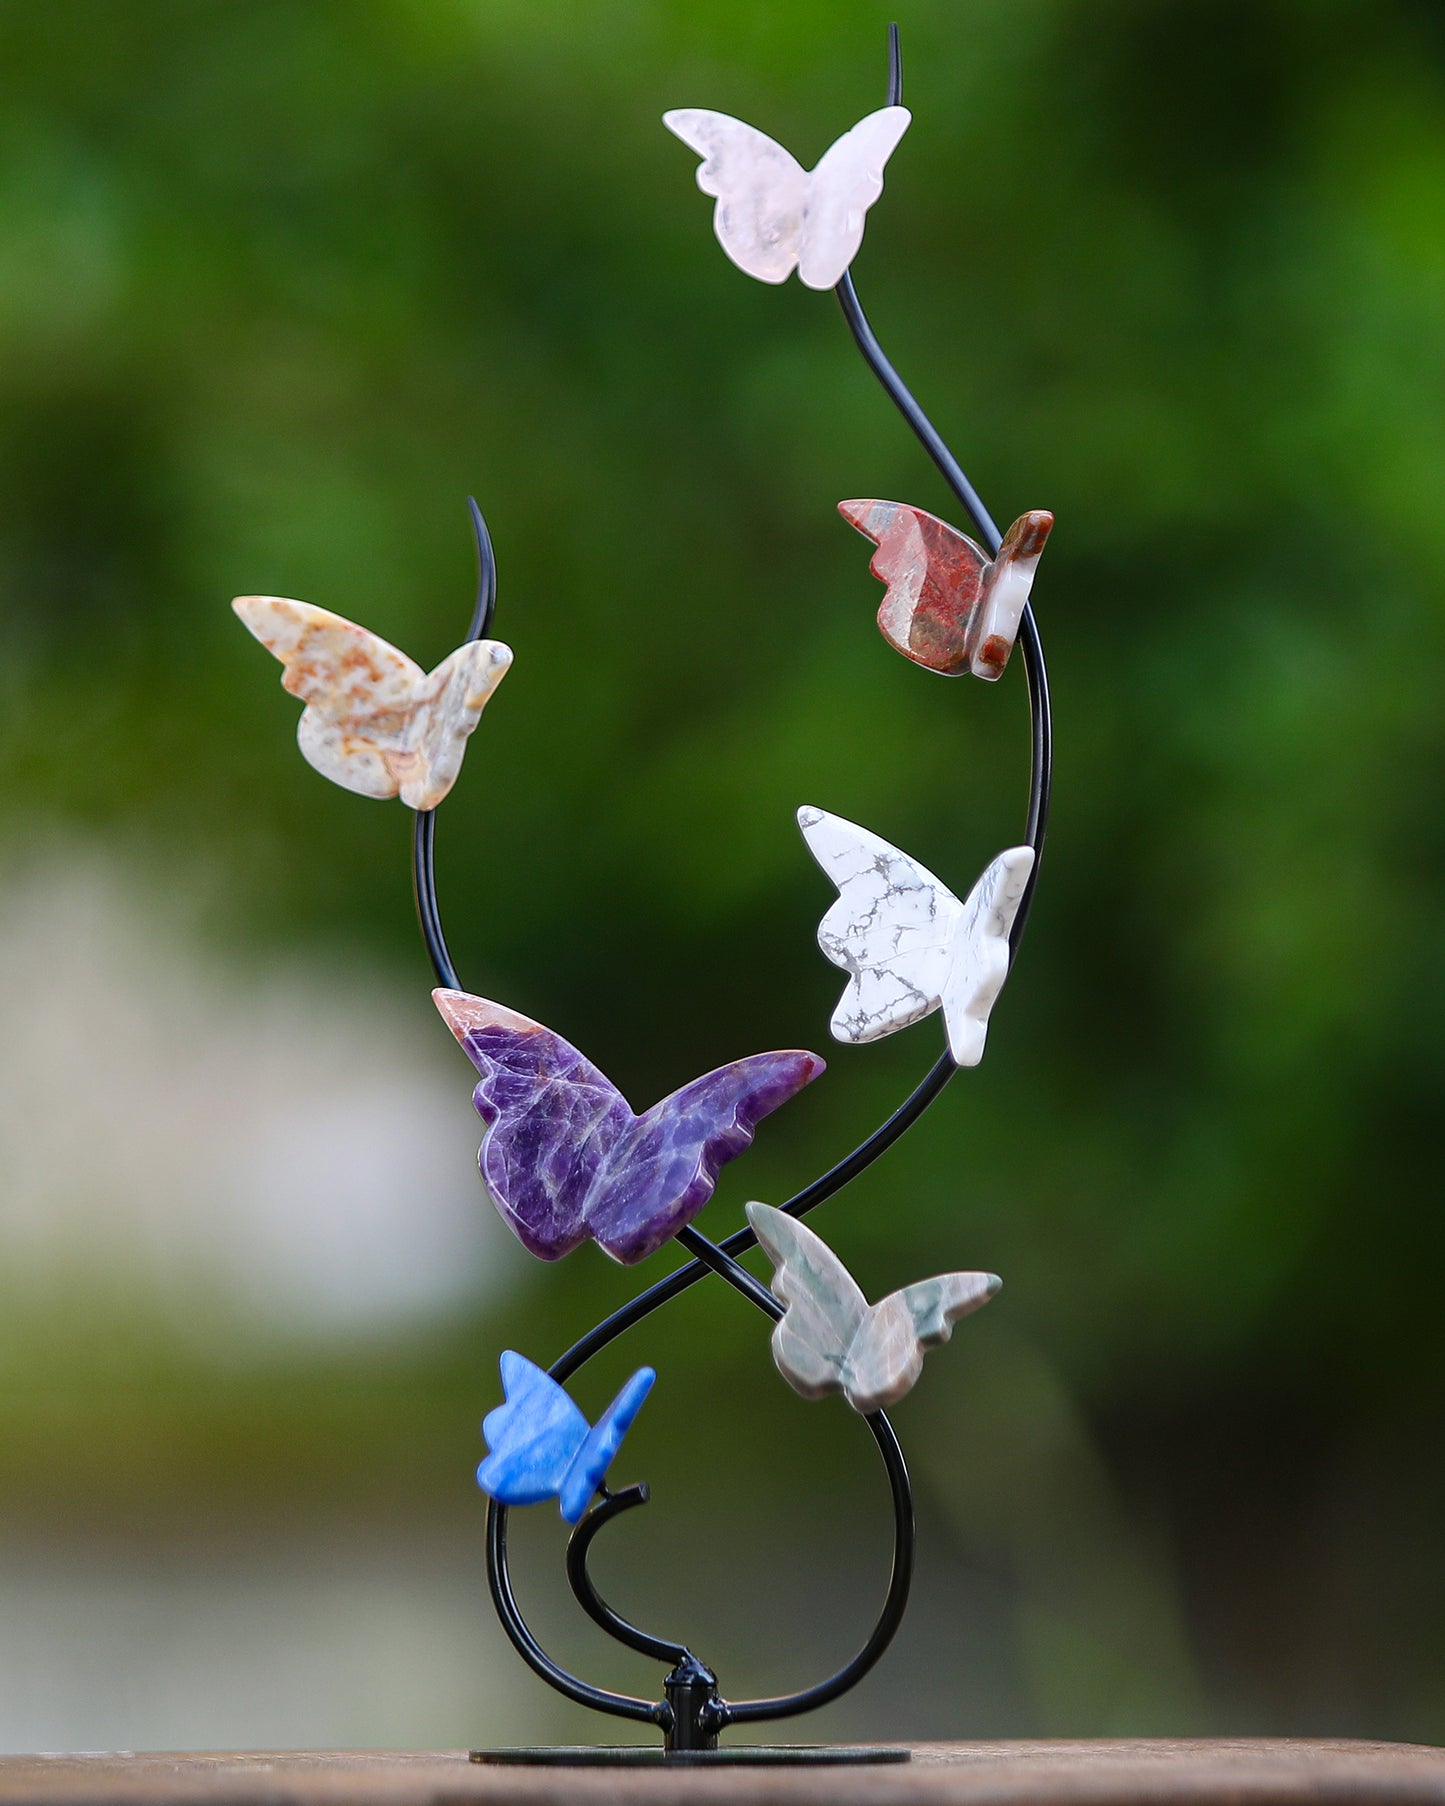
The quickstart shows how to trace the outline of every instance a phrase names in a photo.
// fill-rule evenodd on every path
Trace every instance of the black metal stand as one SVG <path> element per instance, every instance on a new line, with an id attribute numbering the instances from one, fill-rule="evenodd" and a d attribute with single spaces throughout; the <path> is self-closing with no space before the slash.
<path id="1" fill-rule="evenodd" d="M 662 1746 L 576 1746 L 472 1752 L 472 1761 L 491 1763 L 602 1765 L 907 1761 L 906 1750 L 857 1746 L 719 1747 L 719 1733 L 729 1727 L 795 1716 L 826 1704 L 853 1688 L 875 1664 L 896 1634 L 906 1606 L 914 1565 L 914 1515 L 909 1480 L 900 1445 L 884 1412 L 865 1417 L 888 1473 L 895 1530 L 888 1590 L 876 1624 L 857 1654 L 831 1677 L 806 1689 L 772 1698 L 730 1702 L 720 1695 L 716 1676 L 686 1645 L 638 1629 L 602 1600 L 586 1568 L 594 1537 L 615 1517 L 649 1500 L 643 1485 L 603 1493 L 575 1527 L 567 1549 L 567 1575 L 574 1595 L 588 1616 L 618 1642 L 668 1665 L 659 1701 L 596 1688 L 556 1663 L 536 1640 L 515 1598 L 508 1564 L 507 1507 L 491 1500 L 487 1516 L 487 1562 L 490 1591 L 499 1619 L 519 1654 L 545 1682 L 574 1702 L 600 1712 L 650 1725 L 663 1733 Z M 601 1322 L 550 1366 L 550 1375 L 563 1384 L 599 1351 L 710 1272 L 719 1276 L 775 1321 L 783 1311 L 770 1292 L 735 1258 L 757 1244 L 753 1230 L 744 1227 L 716 1245 L 690 1225 L 675 1237 L 693 1258 Z M 846 321 L 865 360 L 960 502 L 990 554 L 998 554 L 1002 536 L 966 475 L 886 357 L 864 313 L 849 273 L 835 289 Z M 1009 939 L 1013 956 L 1028 920 L 1044 847 L 1051 791 L 1052 728 L 1046 667 L 1033 609 L 1025 606 L 1018 635 L 1029 700 L 1032 756 L 1025 836 L 1036 857 Z M 856 1148 L 782 1206 L 800 1217 L 830 1197 L 882 1155 L 924 1113 L 957 1069 L 946 1051 L 903 1103 Z M 439 984 L 462 989 L 448 951 L 437 902 L 434 867 L 435 811 L 417 814 L 413 846 L 414 885 L 422 934 Z M 496 562 L 485 521 L 473 500 L 480 578 L 468 639 L 488 633 L 496 602 Z M 897 26 L 890 27 L 889 105 L 900 105 L 902 86 Z"/>
<path id="2" fill-rule="evenodd" d="M 637 1767 L 793 1766 L 907 1763 L 911 1758 L 909 1750 L 894 1746 L 843 1745 L 733 1746 L 703 1750 L 683 1750 L 655 1746 L 562 1745 L 521 1747 L 471 1751 L 469 1760 L 480 1765 Z"/>

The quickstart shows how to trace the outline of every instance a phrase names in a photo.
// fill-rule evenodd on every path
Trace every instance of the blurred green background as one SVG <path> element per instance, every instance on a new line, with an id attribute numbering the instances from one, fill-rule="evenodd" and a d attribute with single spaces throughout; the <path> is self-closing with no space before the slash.
<path id="1" fill-rule="evenodd" d="M 672 1260 L 624 1273 L 590 1249 L 543 1268 L 501 1230 L 475 1179 L 471 1073 L 433 1013 L 409 896 L 407 812 L 331 788 L 295 752 L 295 706 L 226 603 L 265 590 L 336 608 L 432 664 L 453 646 L 471 605 L 470 491 L 490 518 L 502 575 L 496 630 L 517 652 L 439 824 L 439 879 L 462 982 L 555 1025 L 642 1104 L 718 1062 L 769 1046 L 814 1046 L 831 1067 L 727 1173 L 701 1227 L 726 1234 L 750 1195 L 781 1202 L 899 1102 L 942 1045 L 937 1019 L 866 1049 L 827 1038 L 839 978 L 812 942 L 829 891 L 791 823 L 801 801 L 865 822 L 962 889 L 1021 824 L 1028 740 L 1021 671 L 996 686 L 936 680 L 886 651 L 866 549 L 833 505 L 861 493 L 957 512 L 856 355 L 830 296 L 752 283 L 725 261 L 664 107 L 703 104 L 753 120 L 809 162 L 884 95 L 886 12 L 862 0 L 512 5 L 502 0 L 67 0 L 0 9 L 0 995 L 0 1746 L 439 1745 L 628 1735 L 557 1702 L 511 1655 L 485 1601 L 477 1432 L 504 1345 L 546 1360 Z M 948 1264 L 993 1268 L 1007 1283 L 895 1414 L 919 1487 L 921 1567 L 913 1611 L 884 1666 L 798 1737 L 1309 1733 L 1445 1740 L 1445 1228 L 1436 1173 L 1444 1061 L 1445 16 L 1431 0 L 942 0 L 901 8 L 910 129 L 854 270 L 879 334 L 1002 521 L 1041 505 L 1059 518 L 1035 593 L 1058 705 L 1057 812 L 1033 923 L 979 1070 L 960 1076 L 919 1129 L 814 1220 L 874 1294 Z M 884 1585 L 886 1493 L 865 1433 L 841 1404 L 803 1405 L 776 1378 L 756 1316 L 709 1283 L 608 1353 L 574 1387 L 590 1411 L 644 1358 L 661 1377 L 614 1473 L 655 1492 L 597 1551 L 604 1588 L 645 1623 L 690 1640 L 736 1695 L 802 1685 L 853 1649 Z M 517 1581 L 547 1638 L 595 1679 L 653 1690 L 657 1674 L 583 1623 L 561 1584 L 562 1525 L 544 1508 L 517 1523 Z"/>

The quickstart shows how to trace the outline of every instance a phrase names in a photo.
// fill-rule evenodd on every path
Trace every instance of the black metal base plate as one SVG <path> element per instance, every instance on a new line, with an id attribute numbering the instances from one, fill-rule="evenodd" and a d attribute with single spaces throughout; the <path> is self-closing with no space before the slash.
<path id="1" fill-rule="evenodd" d="M 734 1745 L 699 1751 L 668 1751 L 657 1745 L 640 1746 L 539 1746 L 470 1751 L 472 1763 L 491 1765 L 560 1766 L 615 1766 L 619 1767 L 748 1765 L 769 1766 L 903 1763 L 910 1761 L 910 1751 L 899 1747 L 855 1745 L 781 1746 Z"/>

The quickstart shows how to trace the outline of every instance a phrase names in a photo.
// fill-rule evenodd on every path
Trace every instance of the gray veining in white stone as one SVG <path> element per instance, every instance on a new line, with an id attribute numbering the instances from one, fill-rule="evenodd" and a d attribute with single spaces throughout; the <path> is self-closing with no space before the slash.
<path id="1" fill-rule="evenodd" d="M 1010 967 L 1008 937 L 1035 858 L 1029 846 L 1010 848 L 994 859 L 962 902 L 926 868 L 869 831 L 814 807 L 800 808 L 798 822 L 812 854 L 840 892 L 818 927 L 819 946 L 850 978 L 830 1022 L 836 1039 L 861 1043 L 884 1037 L 942 1007 L 952 1059 L 960 1066 L 976 1066 L 983 1056 L 989 1014 Z"/>

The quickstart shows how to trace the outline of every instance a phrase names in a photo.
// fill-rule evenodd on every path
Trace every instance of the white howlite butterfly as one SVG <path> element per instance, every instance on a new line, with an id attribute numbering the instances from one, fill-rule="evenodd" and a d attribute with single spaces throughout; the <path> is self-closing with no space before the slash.
<path id="1" fill-rule="evenodd" d="M 981 1272 L 956 1272 L 920 1281 L 870 1305 L 840 1259 L 812 1230 L 784 1212 L 756 1201 L 746 1206 L 748 1220 L 775 1269 L 771 1290 L 786 1310 L 771 1336 L 774 1360 L 785 1380 L 806 1399 L 842 1392 L 853 1409 L 865 1414 L 886 1408 L 905 1396 L 921 1374 L 925 1349 L 950 1340 L 953 1323 L 987 1303 L 1002 1286 L 998 1276 Z"/>
<path id="2" fill-rule="evenodd" d="M 234 599 L 232 607 L 251 633 L 283 663 L 282 687 L 306 703 L 298 728 L 299 749 L 314 768 L 348 790 L 376 798 L 398 797 L 415 810 L 434 809 L 448 793 L 459 774 L 467 738 L 513 659 L 510 647 L 487 638 L 462 645 L 429 674 L 400 651 L 366 629 L 312 604 L 276 597 L 248 596 Z"/>
<path id="3" fill-rule="evenodd" d="M 919 863 L 866 829 L 810 806 L 798 810 L 798 822 L 811 852 L 840 893 L 820 922 L 817 941 L 828 958 L 851 975 L 829 1025 L 836 1039 L 861 1043 L 880 1038 L 943 1008 L 950 1055 L 958 1066 L 977 1066 L 983 1055 L 989 1013 L 1008 975 L 1010 933 L 1035 857 L 1028 845 L 1008 849 L 991 862 L 963 902 Z"/>
<path id="4" fill-rule="evenodd" d="M 835 142 L 809 173 L 782 146 L 755 128 L 724 114 L 701 109 L 676 109 L 663 114 L 663 124 L 703 159 L 696 178 L 702 192 L 716 197 L 715 233 L 728 257 L 746 273 L 769 283 L 782 283 L 796 266 L 802 284 L 819 291 L 837 286 L 861 245 L 866 212 L 882 193 L 884 167 L 912 118 L 902 106 L 889 106 L 867 116 Z"/>

